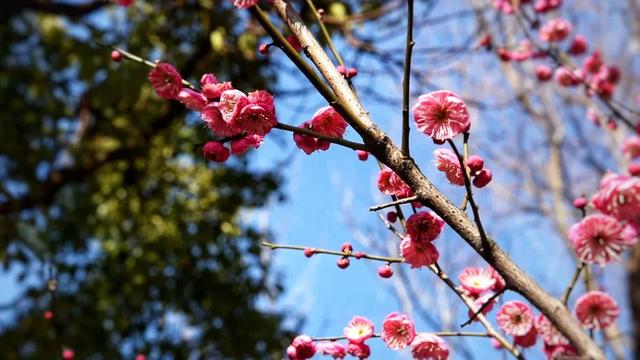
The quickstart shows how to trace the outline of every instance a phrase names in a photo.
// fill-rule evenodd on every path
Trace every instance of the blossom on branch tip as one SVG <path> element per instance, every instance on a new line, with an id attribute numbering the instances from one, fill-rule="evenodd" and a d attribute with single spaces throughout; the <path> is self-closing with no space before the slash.
<path id="1" fill-rule="evenodd" d="M 521 301 L 514 300 L 507 302 L 501 306 L 496 315 L 497 322 L 500 328 L 507 334 L 515 336 L 522 336 L 527 334 L 534 325 L 534 316 L 529 306 Z"/>
<path id="2" fill-rule="evenodd" d="M 182 78 L 174 66 L 168 63 L 160 62 L 149 72 L 148 78 L 157 94 L 161 97 L 168 100 L 176 99 L 180 91 L 183 87 L 182 82 Z"/>
<path id="3" fill-rule="evenodd" d="M 619 315 L 619 309 L 615 300 L 607 294 L 601 291 L 590 291 L 577 299 L 575 307 L 575 312 L 580 323 L 588 328 L 595 329 L 605 329 L 614 323 Z"/>
<path id="4" fill-rule="evenodd" d="M 368 319 L 364 317 L 360 316 L 354 316 L 352 319 L 344 329 L 344 334 L 347 339 L 350 343 L 362 343 L 366 340 L 372 337 L 374 333 L 374 326 L 372 322 Z"/>
<path id="5" fill-rule="evenodd" d="M 411 353 L 414 360 L 444 360 L 448 359 L 450 350 L 446 342 L 437 335 L 428 333 L 418 333 L 412 343 Z"/>
<path id="6" fill-rule="evenodd" d="M 462 169 L 458 158 L 454 152 L 450 149 L 446 148 L 439 148 L 434 151 L 435 160 L 434 161 L 436 168 L 444 173 L 447 179 L 451 184 L 460 186 L 464 186 L 464 174 Z"/>
<path id="7" fill-rule="evenodd" d="M 637 241 L 637 232 L 629 225 L 623 225 L 618 220 L 611 216 L 600 214 L 595 214 L 586 217 L 578 223 L 571 226 L 569 230 L 569 237 L 579 259 L 587 264 L 596 263 L 602 266 L 619 258 L 621 252 L 630 246 L 634 245 Z"/>
<path id="8" fill-rule="evenodd" d="M 316 349 L 315 345 L 310 337 L 306 335 L 299 335 L 293 340 L 291 345 L 294 349 L 296 358 L 301 360 L 308 359 L 314 356 L 316 352 Z M 290 357 L 289 350 L 286 350 Z"/>
<path id="9" fill-rule="evenodd" d="M 331 137 L 342 138 L 347 128 L 347 123 L 341 115 L 331 106 L 326 106 L 316 111 L 311 120 L 310 121 L 312 130 L 321 134 Z"/>
<path id="10" fill-rule="evenodd" d="M 417 268 L 429 266 L 437 262 L 439 255 L 437 248 L 430 242 L 418 242 L 411 240 L 411 238 L 407 236 L 402 241 L 400 245 L 401 254 L 405 262 L 411 266 L 411 268 Z"/>
<path id="11" fill-rule="evenodd" d="M 423 95 L 418 98 L 418 102 L 413 106 L 414 119 L 417 129 L 427 135 L 436 140 L 443 141 L 451 139 L 461 133 L 468 131 L 470 127 L 470 117 L 466 106 L 463 100 L 456 94 L 450 91 L 442 90 Z"/>
<path id="12" fill-rule="evenodd" d="M 385 317 L 382 326 L 381 337 L 384 343 L 390 348 L 394 350 L 399 350 L 404 348 L 411 344 L 416 335 L 415 326 L 413 322 L 408 315 L 394 312 Z"/>
<path id="13" fill-rule="evenodd" d="M 233 106 L 241 108 L 235 116 L 231 116 L 229 120 L 225 119 L 228 123 L 248 134 L 254 134 L 263 136 L 270 132 L 277 122 L 273 97 L 271 94 L 264 90 L 260 90 L 249 93 L 246 101 L 239 97 Z M 221 105 L 224 99 L 228 99 L 224 95 L 229 91 L 225 91 L 221 98 Z M 223 111 L 223 120 L 225 115 Z M 238 90 L 230 90 L 234 92 Z M 233 112 L 235 114 L 235 107 Z"/>

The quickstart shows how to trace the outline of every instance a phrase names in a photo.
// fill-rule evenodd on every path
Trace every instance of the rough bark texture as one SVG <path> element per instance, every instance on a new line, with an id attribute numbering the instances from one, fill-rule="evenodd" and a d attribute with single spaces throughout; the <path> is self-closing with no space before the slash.
<path id="1" fill-rule="evenodd" d="M 585 357 L 591 359 L 605 359 L 603 352 L 597 345 L 581 328 L 577 321 L 562 303 L 544 290 L 513 262 L 492 238 L 482 239 L 476 225 L 465 213 L 452 203 L 425 177 L 412 159 L 403 158 L 401 151 L 382 130 L 375 125 L 355 94 L 351 90 L 346 81 L 338 72 L 333 64 L 289 2 L 285 0 L 275 0 L 274 5 L 280 16 L 300 41 L 305 51 L 324 77 L 334 92 L 339 103 L 336 108 L 359 134 L 365 143 L 370 146 L 370 152 L 378 159 L 399 175 L 414 191 L 420 202 L 434 211 L 466 241 L 471 247 L 503 276 L 509 288 L 523 296 L 549 318 L 580 352 Z"/>

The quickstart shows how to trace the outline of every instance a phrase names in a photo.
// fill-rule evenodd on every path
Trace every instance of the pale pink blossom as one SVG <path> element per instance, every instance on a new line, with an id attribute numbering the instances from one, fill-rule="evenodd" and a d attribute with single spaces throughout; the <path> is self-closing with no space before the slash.
<path id="1" fill-rule="evenodd" d="M 622 151 L 624 155 L 631 159 L 635 159 L 640 157 L 640 136 L 635 135 L 625 139 L 622 145 Z"/>
<path id="2" fill-rule="evenodd" d="M 231 91 L 226 91 L 222 94 L 220 105 L 223 110 L 223 100 L 230 99 L 229 104 L 233 103 L 234 107 L 232 114 L 228 119 L 224 117 L 225 113 L 223 111 L 223 118 L 230 124 L 248 134 L 254 134 L 263 136 L 270 132 L 277 122 L 274 103 L 272 95 L 266 91 L 260 90 L 249 93 L 246 103 L 238 93 L 243 94 L 236 90 L 230 90 L 236 94 L 230 98 L 224 95 Z M 239 113 L 235 111 L 239 108 Z"/>
<path id="3" fill-rule="evenodd" d="M 478 268 L 468 267 L 463 270 L 463 272 L 459 275 L 459 279 L 463 288 L 468 291 L 472 295 L 479 295 L 489 290 L 494 286 L 495 286 L 496 280 L 492 275 L 491 271 L 487 269 L 483 268 Z"/>
<path id="4" fill-rule="evenodd" d="M 346 346 L 341 343 L 337 342 L 324 342 L 316 344 L 317 353 L 323 355 L 330 356 L 334 359 L 344 359 L 347 354 L 347 350 Z"/>
<path id="5" fill-rule="evenodd" d="M 445 173 L 445 175 L 449 182 L 452 184 L 460 186 L 464 186 L 464 174 L 457 156 L 453 151 L 447 148 L 439 148 L 434 151 L 435 158 L 434 163 L 437 169 Z"/>
<path id="6" fill-rule="evenodd" d="M 381 338 L 388 347 L 395 350 L 399 350 L 405 348 L 414 340 L 416 333 L 414 323 L 408 315 L 394 312 L 385 317 L 382 326 Z"/>
<path id="7" fill-rule="evenodd" d="M 434 241 L 440 234 L 444 227 L 445 223 L 438 215 L 431 211 L 422 211 L 412 215 L 407 219 L 406 228 L 407 235 L 412 241 L 421 243 Z"/>
<path id="8" fill-rule="evenodd" d="M 367 344 L 363 343 L 349 343 L 347 346 L 347 352 L 348 354 L 361 360 L 367 359 L 370 356 L 371 352 L 370 348 Z"/>
<path id="9" fill-rule="evenodd" d="M 605 214 L 610 215 L 622 221 L 628 221 L 636 224 L 640 224 L 640 178 L 626 175 L 622 175 L 611 173 L 606 173 L 601 180 L 599 191 L 591 198 L 592 205 L 598 210 Z"/>
<path id="10" fill-rule="evenodd" d="M 586 217 L 579 222 L 571 226 L 569 230 L 569 237 L 579 259 L 587 264 L 596 263 L 602 266 L 619 258 L 621 252 L 637 242 L 637 235 L 634 229 L 629 225 L 623 225 L 615 218 L 611 216 L 600 214 L 594 214 Z"/>
<path id="11" fill-rule="evenodd" d="M 448 359 L 450 350 L 449 347 L 445 341 L 437 335 L 428 333 L 421 333 L 416 335 L 411 345 L 412 346 L 411 351 L 414 360 L 444 360 Z"/>
<path id="12" fill-rule="evenodd" d="M 233 0 L 233 5 L 241 9 L 246 9 L 258 4 L 259 0 Z"/>
<path id="13" fill-rule="evenodd" d="M 413 268 L 419 268 L 423 266 L 428 266 L 434 264 L 440 256 L 440 254 L 434 245 L 429 242 L 417 242 L 413 241 L 407 236 L 400 244 L 400 251 L 405 262 Z"/>
<path id="14" fill-rule="evenodd" d="M 514 300 L 507 302 L 501 306 L 496 315 L 497 323 L 504 332 L 510 335 L 519 336 L 526 335 L 534 325 L 534 316 L 529 306 L 521 301 Z"/>
<path id="15" fill-rule="evenodd" d="M 344 329 L 344 334 L 348 341 L 352 343 L 361 343 L 373 336 L 374 332 L 374 326 L 372 322 L 368 319 L 364 317 L 360 316 L 354 316 L 347 326 Z"/>
<path id="16" fill-rule="evenodd" d="M 148 78 L 157 94 L 161 97 L 168 100 L 176 99 L 181 89 L 183 88 L 181 76 L 174 66 L 168 63 L 160 62 L 148 73 Z"/>
<path id="17" fill-rule="evenodd" d="M 237 155 L 245 153 L 250 147 L 256 149 L 260 147 L 264 140 L 264 136 L 254 134 L 250 134 L 243 137 L 243 138 L 231 141 L 230 146 L 232 154 Z"/>
<path id="18" fill-rule="evenodd" d="M 569 341 L 557 329 L 542 313 L 535 320 L 535 326 L 538 333 L 543 339 L 546 345 L 555 346 L 568 345 Z"/>
<path id="19" fill-rule="evenodd" d="M 311 120 L 311 126 L 312 130 L 326 136 L 341 138 L 344 134 L 347 127 L 347 123 L 339 113 L 331 106 L 326 106 L 316 111 Z"/>
<path id="20" fill-rule="evenodd" d="M 202 120 L 206 123 L 213 133 L 220 137 L 226 137 L 235 135 L 241 132 L 236 128 L 228 123 L 223 119 L 219 108 L 218 103 L 209 103 L 202 111 L 200 115 Z"/>
<path id="21" fill-rule="evenodd" d="M 221 114 L 224 121 L 235 127 L 233 120 L 239 116 L 241 111 L 245 106 L 249 105 L 249 98 L 242 92 L 238 90 L 232 89 L 234 90 L 227 90 L 222 93 L 220 97 L 220 101 L 218 105 Z"/>
<path id="22" fill-rule="evenodd" d="M 571 24 L 567 21 L 559 18 L 550 20 L 540 28 L 539 33 L 541 40 L 548 42 L 558 42 L 564 40 L 568 36 L 572 29 Z"/>
<path id="23" fill-rule="evenodd" d="M 601 291 L 591 291 L 577 298 L 575 308 L 575 312 L 580 323 L 588 328 L 597 329 L 605 329 L 615 322 L 619 315 L 619 308 L 615 300 L 607 294 Z"/>
<path id="24" fill-rule="evenodd" d="M 449 140 L 461 133 L 468 131 L 470 127 L 470 117 L 466 106 L 463 100 L 456 94 L 450 91 L 441 90 L 422 95 L 418 98 L 418 102 L 413 106 L 414 119 L 417 129 L 435 140 L 442 141 Z"/>
<path id="25" fill-rule="evenodd" d="M 207 104 L 207 98 L 199 92 L 192 90 L 188 88 L 183 88 L 178 95 L 178 100 L 182 103 L 188 108 L 199 112 L 203 110 Z"/>

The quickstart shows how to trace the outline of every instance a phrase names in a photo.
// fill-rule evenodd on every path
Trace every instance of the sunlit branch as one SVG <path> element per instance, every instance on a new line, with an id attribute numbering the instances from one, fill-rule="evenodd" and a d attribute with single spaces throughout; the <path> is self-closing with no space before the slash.
<path id="1" fill-rule="evenodd" d="M 417 200 L 419 198 L 416 196 L 409 196 L 411 197 L 404 198 L 386 203 L 373 206 L 369 208 L 369 211 L 377 211 L 390 207 L 403 204 L 410 203 Z"/>
<path id="2" fill-rule="evenodd" d="M 331 51 L 339 64 L 344 66 L 344 62 L 342 58 L 336 48 L 332 40 L 331 36 L 326 27 L 323 20 L 317 10 L 312 0 L 306 0 L 306 2 L 312 12 L 315 19 L 318 24 L 323 35 L 324 36 Z"/>
<path id="3" fill-rule="evenodd" d="M 283 245 L 271 243 L 263 241 L 261 244 L 262 246 L 267 247 L 273 250 L 279 249 L 283 249 L 303 251 L 307 249 L 312 249 L 314 254 L 323 254 L 339 256 L 346 257 L 352 257 L 361 259 L 365 259 L 384 262 L 389 263 L 404 263 L 404 258 L 388 257 L 375 255 L 371 255 L 363 253 L 355 252 L 346 252 L 315 248 L 306 246 L 288 245 Z"/>

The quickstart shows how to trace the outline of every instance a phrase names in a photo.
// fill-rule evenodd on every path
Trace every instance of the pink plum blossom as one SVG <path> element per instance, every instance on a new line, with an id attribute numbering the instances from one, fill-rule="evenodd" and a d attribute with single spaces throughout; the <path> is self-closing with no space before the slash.
<path id="1" fill-rule="evenodd" d="M 344 334 L 347 339 L 350 343 L 361 343 L 373 336 L 374 332 L 374 326 L 372 322 L 368 319 L 364 317 L 360 316 L 355 316 L 344 329 Z"/>
<path id="2" fill-rule="evenodd" d="M 459 276 L 459 279 L 463 288 L 471 294 L 474 295 L 479 295 L 491 289 L 495 285 L 496 281 L 492 274 L 488 269 L 480 268 L 466 267 L 463 271 Z"/>
<path id="3" fill-rule="evenodd" d="M 414 360 L 444 360 L 448 359 L 450 350 L 446 342 L 437 335 L 428 333 L 421 333 L 416 335 L 411 345 L 412 346 L 411 351 Z"/>
<path id="4" fill-rule="evenodd" d="M 520 336 L 526 335 L 534 325 L 534 316 L 529 306 L 521 301 L 514 300 L 507 302 L 501 306 L 496 315 L 497 323 L 502 330 L 509 335 Z"/>
<path id="5" fill-rule="evenodd" d="M 188 108 L 199 112 L 203 110 L 207 104 L 207 98 L 199 92 L 192 90 L 188 88 L 183 88 L 178 95 L 178 100 L 182 103 Z"/>
<path id="6" fill-rule="evenodd" d="M 636 224 L 640 224 L 640 178 L 631 176 L 611 173 L 607 173 L 603 177 L 600 184 L 599 191 L 591 198 L 591 202 L 595 208 L 605 214 L 610 215 L 621 221 L 628 221 Z"/>
<path id="7" fill-rule="evenodd" d="M 394 312 L 385 317 L 382 326 L 381 338 L 388 347 L 394 350 L 399 350 L 405 348 L 414 340 L 416 333 L 414 323 L 408 315 Z"/>
<path id="8" fill-rule="evenodd" d="M 540 28 L 539 35 L 541 39 L 546 42 L 558 42 L 564 40 L 568 36 L 572 29 L 571 24 L 567 21 L 559 18 L 550 20 Z"/>
<path id="9" fill-rule="evenodd" d="M 161 97 L 168 100 L 175 99 L 177 98 L 179 93 L 183 87 L 182 82 L 182 78 L 174 66 L 168 63 L 160 62 L 149 72 L 148 78 L 157 94 Z"/>
<path id="10" fill-rule="evenodd" d="M 411 240 L 410 237 L 405 237 L 400 246 L 401 254 L 405 261 L 407 263 L 413 268 L 419 268 L 425 266 L 425 267 L 433 264 L 439 259 L 439 253 L 436 247 L 431 242 L 416 242 Z"/>
<path id="11" fill-rule="evenodd" d="M 569 236 L 578 257 L 582 261 L 589 264 L 596 263 L 602 266 L 618 259 L 622 251 L 637 242 L 637 235 L 635 230 L 629 225 L 623 225 L 615 218 L 611 216 L 600 214 L 594 214 L 586 217 L 576 224 L 572 225 L 569 231 Z"/>
<path id="12" fill-rule="evenodd" d="M 452 184 L 460 186 L 464 186 L 464 174 L 457 156 L 453 151 L 447 148 L 439 148 L 434 151 L 435 158 L 434 163 L 437 169 L 445 173 L 445 175 L 449 182 Z"/>
<path id="13" fill-rule="evenodd" d="M 412 215 L 407 219 L 406 228 L 407 234 L 410 239 L 415 242 L 424 243 L 434 241 L 440 234 L 444 227 L 445 223 L 440 217 L 433 212 L 422 211 Z"/>
<path id="14" fill-rule="evenodd" d="M 590 291 L 577 299 L 575 307 L 575 312 L 580 323 L 588 328 L 597 329 L 605 329 L 615 322 L 619 314 L 619 309 L 615 300 L 607 294 L 601 291 Z"/>
<path id="15" fill-rule="evenodd" d="M 468 131 L 470 127 L 470 117 L 466 106 L 463 100 L 456 94 L 450 91 L 441 90 L 422 95 L 418 98 L 418 102 L 413 106 L 414 119 L 417 129 L 435 140 L 444 141 L 451 139 L 461 133 Z"/>

